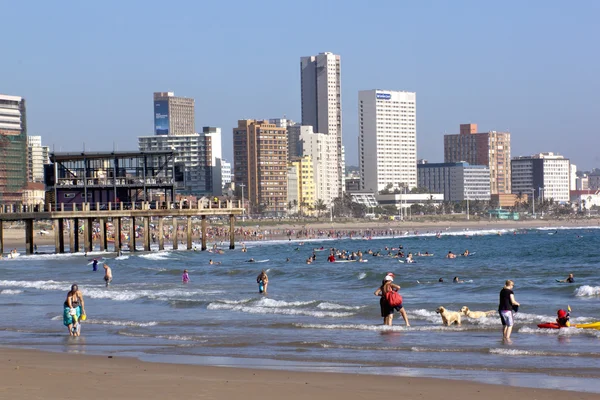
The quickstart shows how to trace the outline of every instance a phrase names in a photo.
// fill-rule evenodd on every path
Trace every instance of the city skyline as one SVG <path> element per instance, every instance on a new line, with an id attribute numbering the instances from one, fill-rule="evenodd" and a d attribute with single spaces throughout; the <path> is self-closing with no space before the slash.
<path id="1" fill-rule="evenodd" d="M 290 25 L 310 18 L 320 3 L 308 1 L 304 7 L 286 4 L 286 10 L 297 16 L 298 22 L 282 19 L 274 22 L 281 35 L 271 35 L 267 29 L 245 32 L 242 40 L 238 28 L 217 36 L 206 35 L 227 18 L 238 22 L 254 15 L 274 16 L 279 9 L 241 4 L 233 13 L 223 13 L 223 5 L 204 6 L 188 2 L 179 3 L 170 10 L 159 9 L 152 1 L 144 11 L 132 4 L 125 4 L 115 13 L 116 2 L 103 5 L 79 4 L 67 12 L 44 4 L 27 11 L 29 29 L 21 29 L 25 4 L 11 3 L 6 7 L 6 29 L 24 32 L 7 43 L 4 51 L 12 56 L 0 66 L 0 76 L 5 76 L 0 92 L 27 98 L 29 134 L 42 136 L 46 145 L 57 151 L 78 151 L 85 144 L 89 151 L 113 150 L 113 141 L 119 150 L 136 149 L 137 137 L 153 134 L 153 116 L 148 113 L 150 93 L 164 89 L 196 100 L 197 126 L 216 126 L 229 133 L 239 119 L 283 117 L 301 121 L 299 57 L 330 51 L 343 57 L 343 124 L 346 165 L 358 165 L 357 92 L 371 88 L 414 91 L 419 97 L 417 157 L 439 162 L 443 161 L 443 134 L 454 133 L 457 124 L 477 121 L 481 131 L 509 131 L 512 135 L 512 156 L 554 151 L 572 159 L 582 171 L 598 166 L 597 129 L 593 116 L 598 106 L 594 96 L 600 87 L 595 75 L 600 63 L 599 55 L 588 51 L 599 32 L 593 18 L 600 6 L 592 1 L 568 6 L 558 2 L 515 3 L 509 7 L 470 3 L 460 6 L 438 3 L 435 7 L 383 3 L 367 8 L 339 2 L 344 16 L 319 30 L 301 35 Z M 169 44 L 175 32 L 156 36 L 153 21 L 158 18 L 188 39 L 172 46 L 168 57 L 155 58 L 155 49 Z M 383 38 L 376 33 L 384 12 L 405 14 L 406 22 L 401 28 L 390 23 Z M 277 45 L 279 53 L 269 64 L 238 63 L 238 58 L 257 61 Z M 232 159 L 232 137 L 223 135 L 224 158 Z M 193 10 L 206 14 L 209 24 L 192 24 Z M 186 45 L 196 40 L 204 48 L 202 55 L 192 55 Z M 485 28 L 508 21 L 511 29 L 494 31 Z M 204 54 L 219 62 L 197 63 Z M 61 110 L 69 103 L 69 119 Z M 559 31 L 552 28 L 559 23 L 565 28 Z M 458 20 L 469 20 L 470 24 L 457 24 Z M 46 41 L 37 40 L 43 30 Z M 79 20 L 75 15 L 94 15 Z M 333 3 L 322 7 L 334 9 Z M 576 17 L 564 19 L 565 13 Z"/>

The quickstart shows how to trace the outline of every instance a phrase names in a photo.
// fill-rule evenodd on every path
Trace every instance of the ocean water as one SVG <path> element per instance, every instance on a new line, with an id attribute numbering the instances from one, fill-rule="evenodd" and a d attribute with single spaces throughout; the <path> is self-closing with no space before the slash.
<path id="1" fill-rule="evenodd" d="M 565 329 L 539 330 L 536 324 L 555 321 L 557 309 L 570 306 L 572 323 L 600 322 L 600 229 L 550 229 L 447 232 L 440 238 L 425 234 L 389 238 L 265 242 L 248 244 L 248 253 L 224 248 L 225 254 L 190 251 L 168 251 L 117 255 L 106 253 L 63 255 L 41 254 L 0 261 L 0 338 L 2 345 L 55 351 L 136 356 L 144 360 L 230 366 L 417 376 L 432 376 L 514 385 L 600 392 L 600 330 Z M 497 310 L 499 292 L 507 278 L 515 281 L 515 298 L 521 303 L 510 345 L 502 342 L 501 324 L 497 314 L 481 319 L 463 318 L 462 326 L 445 327 L 435 309 L 440 306 L 456 312 L 464 305 L 475 311 Z M 318 251 L 315 264 L 304 264 L 315 248 L 330 247 L 349 250 L 382 250 L 400 246 L 413 253 L 429 251 L 434 257 L 416 257 L 416 264 L 404 264 L 394 258 L 365 256 L 366 263 L 328 263 L 328 251 Z M 373 294 L 387 272 L 394 271 L 412 327 L 405 327 L 401 317 L 395 314 L 394 327 L 383 327 L 378 298 Z M 71 338 L 62 323 L 62 306 L 71 283 L 77 283 L 84 295 L 88 317 L 80 338 Z M 255 278 L 263 267 L 269 276 L 268 296 L 259 295 Z M 104 287 L 102 261 L 111 266 L 115 280 L 109 288 Z M 446 252 L 462 253 L 467 248 L 473 256 L 445 259 Z M 102 257 L 99 270 L 92 273 L 91 257 Z M 575 284 L 557 283 L 571 273 L 575 273 Z M 181 281 L 182 270 L 188 268 L 191 282 L 185 285 Z M 455 275 L 465 283 L 451 283 Z M 248 264 L 250 257 L 264 262 Z M 221 264 L 209 266 L 209 258 Z M 53 251 L 40 245 L 38 251 Z"/>

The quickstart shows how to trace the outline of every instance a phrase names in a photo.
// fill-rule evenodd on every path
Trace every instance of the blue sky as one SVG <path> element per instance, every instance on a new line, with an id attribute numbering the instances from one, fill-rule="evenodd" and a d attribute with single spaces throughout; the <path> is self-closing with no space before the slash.
<path id="1" fill-rule="evenodd" d="M 223 128 L 224 156 L 231 159 L 231 130 L 238 119 L 284 117 L 300 121 L 299 57 L 330 50 L 342 56 L 343 128 L 347 164 L 357 164 L 357 91 L 372 88 L 417 91 L 418 156 L 432 162 L 443 161 L 443 133 L 457 133 L 459 123 L 478 123 L 481 131 L 508 129 L 512 134 L 512 156 L 551 151 L 562 153 L 583 169 L 600 167 L 600 129 L 597 121 L 600 114 L 600 43 L 600 1 L 518 1 L 338 1 L 316 0 L 292 1 L 185 1 L 181 0 L 32 2 L 0 0 L 3 40 L 0 61 L 0 93 L 25 96 L 28 102 L 28 134 L 43 136 L 43 142 L 58 151 L 87 150 L 137 149 L 137 136 L 153 134 L 153 91 L 174 91 L 176 95 L 196 98 L 196 129 L 209 125 Z"/>

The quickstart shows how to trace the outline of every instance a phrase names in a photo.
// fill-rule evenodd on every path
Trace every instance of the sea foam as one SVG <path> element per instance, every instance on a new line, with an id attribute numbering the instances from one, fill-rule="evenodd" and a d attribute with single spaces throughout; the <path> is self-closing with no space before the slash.
<path id="1" fill-rule="evenodd" d="M 575 296 L 578 297 L 585 297 L 600 296 L 600 286 L 593 286 L 585 285 L 580 287 L 575 290 Z"/>

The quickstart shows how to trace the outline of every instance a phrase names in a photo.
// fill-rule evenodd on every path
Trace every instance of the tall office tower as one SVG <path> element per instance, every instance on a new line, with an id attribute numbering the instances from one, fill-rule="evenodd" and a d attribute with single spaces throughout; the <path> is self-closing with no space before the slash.
<path id="1" fill-rule="evenodd" d="M 215 130 L 215 132 L 204 133 L 200 134 L 196 133 L 189 135 L 158 135 L 138 137 L 139 151 L 151 151 L 172 150 L 176 151 L 175 160 L 169 164 L 167 168 L 180 168 L 183 175 L 183 183 L 175 188 L 179 194 L 187 194 L 199 196 L 208 195 L 220 195 L 222 191 L 222 185 L 220 181 L 221 137 L 219 128 L 204 128 L 208 130 Z M 164 168 L 164 161 L 150 157 L 147 161 L 149 168 Z M 212 173 L 216 168 L 220 169 L 218 173 Z"/>
<path id="2" fill-rule="evenodd" d="M 22 199 L 23 190 L 27 182 L 27 137 L 26 108 L 25 101 L 22 97 L 5 95 L 0 94 L 0 204 L 5 203 L 20 203 Z"/>
<path id="3" fill-rule="evenodd" d="M 312 130 L 303 130 L 300 135 L 299 142 L 302 155 L 309 156 L 312 161 L 315 190 L 314 201 L 323 200 L 329 207 L 334 199 L 339 196 L 338 165 L 337 141 L 336 136 L 319 133 L 313 133 Z"/>
<path id="4" fill-rule="evenodd" d="M 28 176 L 28 182 L 44 182 L 44 165 L 49 164 L 49 146 L 42 146 L 41 136 L 27 136 L 27 142 L 28 152 L 27 150 L 28 166 L 27 170 Z"/>
<path id="5" fill-rule="evenodd" d="M 416 93 L 412 92 L 377 90 L 359 91 L 359 164 L 361 179 L 361 189 L 373 192 L 379 192 L 389 185 L 397 188 L 406 187 L 411 189 L 417 186 L 416 118 Z"/>
<path id="6" fill-rule="evenodd" d="M 224 188 L 229 185 L 232 181 L 232 168 L 231 163 L 223 159 L 221 163 L 222 169 L 221 167 L 222 173 L 221 171 L 222 181 L 222 188 Z"/>
<path id="7" fill-rule="evenodd" d="M 211 170 L 211 181 L 210 185 L 213 195 L 218 196 L 222 195 L 222 140 L 221 129 L 217 127 L 204 127 L 201 136 L 204 136 L 207 162 Z"/>
<path id="8" fill-rule="evenodd" d="M 535 195 L 536 198 L 549 199 L 559 202 L 570 202 L 570 161 L 559 154 L 551 153 L 541 153 L 530 156 L 514 157 L 511 162 L 512 174 L 512 194 L 518 194 Z"/>
<path id="9" fill-rule="evenodd" d="M 474 165 L 487 165 L 490 170 L 490 180 L 491 194 L 511 194 L 511 144 L 510 133 L 492 131 L 485 133 L 477 133 L 477 124 L 460 124 L 460 134 L 444 135 L 444 163 L 451 163 L 464 161 Z"/>
<path id="10" fill-rule="evenodd" d="M 248 199 L 251 213 L 265 213 L 273 215 L 284 215 L 287 211 L 287 140 L 286 129 L 279 127 L 264 120 L 239 120 L 237 127 L 233 129 L 234 151 L 233 167 L 236 190 L 241 193 L 241 185 L 245 186 L 244 197 Z"/>
<path id="11" fill-rule="evenodd" d="M 190 135 L 195 133 L 195 100 L 190 98 L 175 97 L 173 92 L 154 92 L 154 129 L 156 135 Z"/>
<path id="12" fill-rule="evenodd" d="M 345 169 L 342 139 L 341 77 L 341 63 L 340 56 L 327 52 L 315 56 L 301 57 L 301 91 L 302 125 L 310 125 L 317 132 L 335 136 L 337 138 L 338 182 L 337 187 L 339 197 L 345 190 L 344 178 Z"/>

